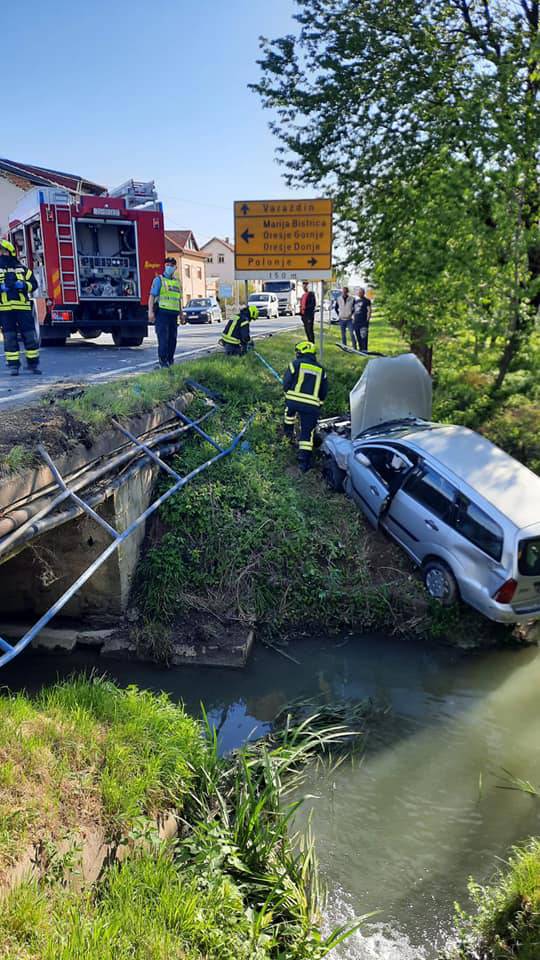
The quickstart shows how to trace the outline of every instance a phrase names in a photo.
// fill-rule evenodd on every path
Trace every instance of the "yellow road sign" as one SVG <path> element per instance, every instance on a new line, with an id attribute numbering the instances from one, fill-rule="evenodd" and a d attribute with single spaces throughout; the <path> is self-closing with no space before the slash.
<path id="1" fill-rule="evenodd" d="M 332 261 L 332 200 L 237 201 L 234 206 L 235 216 L 235 267 L 237 279 L 255 278 L 259 273 L 266 277 L 269 272 L 321 279 L 331 275 Z"/>

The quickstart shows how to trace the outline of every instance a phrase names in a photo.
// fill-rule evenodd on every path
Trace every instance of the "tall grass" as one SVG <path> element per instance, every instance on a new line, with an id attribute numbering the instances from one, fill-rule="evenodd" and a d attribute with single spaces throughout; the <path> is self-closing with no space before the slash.
<path id="1" fill-rule="evenodd" d="M 205 749 L 198 723 L 165 696 L 156 696 L 133 687 L 122 691 L 111 683 L 96 677 L 90 680 L 77 679 L 47 688 L 33 701 L 21 695 L 0 695 L 0 726 L 3 732 L 0 747 L 0 870 L 15 859 L 23 844 L 45 838 L 55 840 L 85 824 L 102 825 L 110 840 L 128 831 L 137 819 L 168 807 L 180 806 L 192 785 L 194 772 Z"/>
<path id="2" fill-rule="evenodd" d="M 256 949 L 263 935 L 271 956 L 282 958 L 320 958 L 325 956 L 357 928 L 342 927 L 325 939 L 318 927 L 325 904 L 325 892 L 320 882 L 314 841 L 310 831 L 301 836 L 292 833 L 291 823 L 302 801 L 294 798 L 302 787 L 306 766 L 334 747 L 352 743 L 358 735 L 338 724 L 323 726 L 315 715 L 294 726 L 286 722 L 266 741 L 246 746 L 231 757 L 220 759 L 214 734 L 211 739 L 212 749 L 207 755 L 200 785 L 187 808 L 189 822 L 195 823 L 178 852 L 180 859 L 206 873 L 218 869 L 226 872 L 240 889 L 249 907 L 252 923 L 252 950 Z"/>

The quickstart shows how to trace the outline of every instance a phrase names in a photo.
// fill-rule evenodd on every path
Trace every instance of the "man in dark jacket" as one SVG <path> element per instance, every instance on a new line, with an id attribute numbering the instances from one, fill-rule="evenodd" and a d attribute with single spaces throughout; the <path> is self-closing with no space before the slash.
<path id="1" fill-rule="evenodd" d="M 311 468 L 311 458 L 314 442 L 314 433 L 318 418 L 319 410 L 327 394 L 328 384 L 326 372 L 317 359 L 315 346 L 311 341 L 305 340 L 295 344 L 296 358 L 291 362 L 284 375 L 283 382 L 286 398 L 284 430 L 286 436 L 293 437 L 296 417 L 300 417 L 299 456 L 299 466 L 303 473 Z"/>
<path id="2" fill-rule="evenodd" d="M 365 294 L 365 289 L 360 287 L 358 297 L 355 299 L 353 309 L 353 328 L 358 345 L 358 349 L 362 351 L 367 351 L 368 347 L 369 325 L 371 317 L 372 307 L 371 301 Z"/>
<path id="3" fill-rule="evenodd" d="M 309 290 L 309 285 L 307 280 L 302 281 L 303 293 L 300 304 L 300 312 L 307 339 L 313 343 L 315 342 L 314 333 L 314 322 L 316 306 L 316 300 L 314 292 Z"/>
<path id="4" fill-rule="evenodd" d="M 42 374 L 39 365 L 39 344 L 35 326 L 31 294 L 36 290 L 38 285 L 33 273 L 17 259 L 15 247 L 9 241 L 0 239 L 0 324 L 4 338 L 4 353 L 11 376 L 18 376 L 20 371 L 19 335 L 24 344 L 27 369 L 34 374 Z"/>

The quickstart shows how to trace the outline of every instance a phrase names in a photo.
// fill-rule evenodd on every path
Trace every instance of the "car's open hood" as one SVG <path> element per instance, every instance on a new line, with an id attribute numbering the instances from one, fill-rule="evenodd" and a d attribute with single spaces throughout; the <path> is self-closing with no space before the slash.
<path id="1" fill-rule="evenodd" d="M 432 409 L 432 381 L 424 366 L 414 354 L 405 354 L 395 357 L 382 357 L 369 360 L 360 379 L 350 393 L 351 429 L 352 440 L 368 428 L 388 421 L 406 418 L 419 418 L 430 420 Z"/>

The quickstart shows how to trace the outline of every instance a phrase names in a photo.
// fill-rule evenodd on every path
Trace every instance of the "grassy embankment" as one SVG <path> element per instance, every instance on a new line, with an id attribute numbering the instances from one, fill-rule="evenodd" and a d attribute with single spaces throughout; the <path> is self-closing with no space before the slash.
<path id="1" fill-rule="evenodd" d="M 471 881 L 470 892 L 476 908 L 475 912 L 468 916 L 463 913 L 458 913 L 456 941 L 458 945 L 444 960 L 537 960 L 540 956 L 540 839 L 535 838 L 523 847 L 512 851 L 508 864 L 492 884 L 483 886 Z"/>
<path id="2" fill-rule="evenodd" d="M 43 879 L 25 882 L 11 893 L 0 890 L 0 958 L 15 960 L 187 960 L 320 960 L 342 934 L 324 940 L 317 927 L 324 901 L 310 837 L 299 843 L 287 831 L 296 806 L 287 797 L 301 786 L 303 766 L 329 744 L 343 737 L 343 728 L 283 728 L 269 744 L 249 747 L 228 759 L 219 759 L 214 739 L 203 735 L 203 728 L 165 698 L 131 689 L 123 692 L 103 681 L 75 681 L 52 688 L 33 703 L 23 696 L 0 698 L 3 731 L 8 731 L 2 747 L 3 770 L 11 771 L 1 786 L 3 826 L 0 835 L 0 861 L 5 867 L 30 837 L 44 841 L 50 860 Z M 135 835 L 146 840 L 122 865 L 108 866 L 92 889 L 65 881 L 73 868 L 75 850 L 55 858 L 54 847 L 61 836 L 78 844 L 81 823 L 99 825 L 105 822 L 118 841 Z M 181 822 L 181 838 L 173 844 L 160 842 L 148 816 L 163 807 L 174 810 Z"/>

